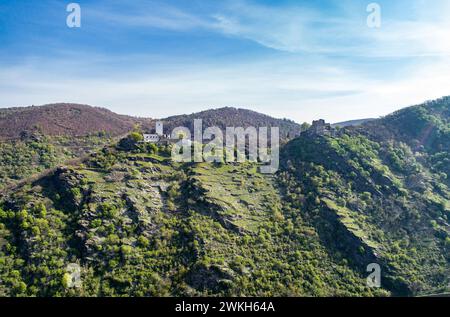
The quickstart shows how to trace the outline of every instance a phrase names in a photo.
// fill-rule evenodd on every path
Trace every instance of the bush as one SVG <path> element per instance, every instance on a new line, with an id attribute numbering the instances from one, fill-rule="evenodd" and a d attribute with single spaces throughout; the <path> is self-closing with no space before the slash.
<path id="1" fill-rule="evenodd" d="M 143 141 L 144 139 L 142 134 L 138 132 L 132 132 L 131 134 L 130 132 L 129 138 L 135 142 L 136 143 Z"/>
<path id="2" fill-rule="evenodd" d="M 151 154 L 157 154 L 158 152 L 158 148 L 156 144 L 152 143 L 148 143 L 146 146 L 146 151 Z"/>

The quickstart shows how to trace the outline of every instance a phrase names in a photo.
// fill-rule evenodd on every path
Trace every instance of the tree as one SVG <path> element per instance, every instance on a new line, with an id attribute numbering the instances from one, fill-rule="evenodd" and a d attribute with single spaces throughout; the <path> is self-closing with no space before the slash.
<path id="1" fill-rule="evenodd" d="M 156 144 L 152 143 L 150 143 L 146 145 L 147 152 L 151 154 L 155 154 L 158 153 L 158 149 L 159 150 Z"/>
<path id="2" fill-rule="evenodd" d="M 305 131 L 309 129 L 311 126 L 309 123 L 305 122 L 301 124 L 301 131 Z"/>
<path id="3" fill-rule="evenodd" d="M 135 142 L 136 143 L 143 141 L 144 139 L 143 135 L 140 133 L 135 131 L 135 132 L 130 133 L 129 138 Z"/>
<path id="4" fill-rule="evenodd" d="M 131 151 L 137 148 L 138 143 L 143 141 L 144 139 L 143 135 L 140 133 L 136 131 L 132 132 L 126 137 L 120 140 L 118 144 L 118 148 L 125 151 Z"/>

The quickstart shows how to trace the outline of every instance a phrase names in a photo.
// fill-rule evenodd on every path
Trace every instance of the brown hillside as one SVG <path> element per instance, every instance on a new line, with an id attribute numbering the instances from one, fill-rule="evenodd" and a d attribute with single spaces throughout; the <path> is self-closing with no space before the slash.
<path id="1" fill-rule="evenodd" d="M 166 132 L 168 133 L 178 126 L 188 127 L 192 132 L 194 119 L 203 119 L 203 128 L 212 127 L 218 127 L 224 131 L 228 127 L 242 127 L 246 128 L 252 126 L 257 128 L 262 127 L 280 127 L 280 137 L 283 139 L 289 139 L 299 135 L 301 129 L 300 125 L 291 120 L 274 118 L 267 115 L 250 110 L 230 107 L 223 107 L 225 108 L 213 109 L 187 115 L 182 115 L 174 116 L 164 119 Z"/>
<path id="2" fill-rule="evenodd" d="M 118 114 L 103 108 L 93 107 L 86 105 L 61 103 L 41 106 L 33 106 L 29 107 L 0 109 L 0 138 L 5 139 L 12 139 L 19 138 L 23 131 L 34 132 L 38 132 L 49 135 L 81 136 L 102 131 L 108 132 L 112 135 L 119 135 L 127 132 L 132 129 L 134 124 L 139 123 L 145 125 L 151 121 L 150 119 L 141 119 Z"/>

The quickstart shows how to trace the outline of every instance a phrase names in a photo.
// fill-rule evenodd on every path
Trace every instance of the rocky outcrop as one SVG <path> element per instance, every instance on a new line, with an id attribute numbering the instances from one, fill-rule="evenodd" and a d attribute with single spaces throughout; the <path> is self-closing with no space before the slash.
<path id="1" fill-rule="evenodd" d="M 233 280 L 233 271 L 216 265 L 206 266 L 202 264 L 196 264 L 188 273 L 186 277 L 186 282 L 191 286 L 197 290 L 202 292 L 206 290 L 212 291 L 213 293 L 217 293 L 225 291 L 228 289 Z"/>

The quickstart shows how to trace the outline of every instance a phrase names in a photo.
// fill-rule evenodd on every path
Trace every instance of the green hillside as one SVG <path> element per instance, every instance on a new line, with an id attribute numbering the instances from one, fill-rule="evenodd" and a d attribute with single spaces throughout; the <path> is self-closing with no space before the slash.
<path id="1" fill-rule="evenodd" d="M 131 151 L 120 150 L 112 144 L 80 162 L 62 167 L 29 181 L 3 195 L 0 211 L 0 295 L 13 296 L 354 296 L 426 295 L 450 291 L 450 193 L 448 185 L 449 98 L 444 99 L 405 109 L 387 117 L 358 126 L 338 129 L 334 137 L 304 134 L 286 144 L 281 151 L 281 169 L 276 175 L 259 174 L 257 163 L 235 164 L 173 163 L 169 155 L 169 148 L 137 145 Z M 380 264 L 382 272 L 381 289 L 366 286 L 367 267 L 371 263 Z M 68 288 L 67 266 L 74 263 L 81 267 L 81 288 Z"/>

